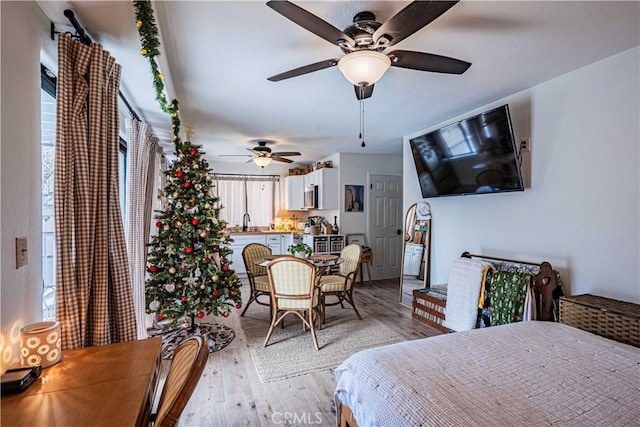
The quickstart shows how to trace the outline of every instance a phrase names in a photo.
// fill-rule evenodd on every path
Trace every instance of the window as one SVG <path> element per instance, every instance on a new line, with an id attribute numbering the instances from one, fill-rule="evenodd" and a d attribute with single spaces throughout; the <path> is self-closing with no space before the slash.
<path id="1" fill-rule="evenodd" d="M 249 214 L 250 221 L 248 225 L 252 227 L 268 227 L 273 220 L 280 204 L 279 181 L 279 176 L 225 175 L 214 174 L 214 193 L 219 199 L 221 205 L 225 208 L 220 211 L 220 218 L 227 222 L 228 226 L 242 226 L 245 212 Z"/>
<path id="2" fill-rule="evenodd" d="M 42 190 L 42 274 L 43 296 L 43 320 L 53 320 L 56 316 L 55 294 L 56 266 L 56 252 L 54 206 L 54 189 L 56 113 L 56 76 L 49 70 L 41 64 L 41 168 Z M 119 184 L 121 212 L 124 224 L 126 208 L 125 210 L 126 142 L 120 137 L 119 156 Z"/>
<path id="3" fill-rule="evenodd" d="M 457 125 L 447 127 L 440 130 L 440 134 L 451 154 L 451 157 L 456 157 L 472 153 L 472 150 L 464 133 L 464 132 L 458 123 Z"/>
<path id="4" fill-rule="evenodd" d="M 120 204 L 121 214 L 123 225 L 126 224 L 126 176 L 127 154 L 127 144 L 124 139 L 120 138 L 119 149 L 119 200 Z M 126 231 L 126 225 L 125 228 Z"/>
<path id="5" fill-rule="evenodd" d="M 51 320 L 55 318 L 56 245 L 55 238 L 54 203 L 54 180 L 55 146 L 56 108 L 55 92 L 56 88 L 56 78 L 45 68 L 41 66 L 41 168 L 42 190 L 42 270 L 43 292 L 43 320 Z"/>

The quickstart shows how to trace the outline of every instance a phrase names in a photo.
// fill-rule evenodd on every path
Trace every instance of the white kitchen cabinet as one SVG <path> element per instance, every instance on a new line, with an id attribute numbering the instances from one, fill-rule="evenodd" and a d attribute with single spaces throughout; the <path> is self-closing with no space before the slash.
<path id="1" fill-rule="evenodd" d="M 282 234 L 280 235 L 281 239 L 281 245 L 280 254 L 284 254 L 287 255 L 289 254 L 288 249 L 288 248 L 293 242 L 293 235 L 292 233 L 288 233 L 286 234 Z"/>
<path id="2" fill-rule="evenodd" d="M 404 264 L 404 275 L 411 276 L 418 276 L 420 272 L 420 268 L 423 256 L 424 251 L 424 247 L 422 244 L 406 243 L 405 247 Z"/>
<path id="3" fill-rule="evenodd" d="M 266 244 L 271 250 L 273 255 L 278 255 L 282 253 L 281 240 L 281 235 L 279 234 L 267 234 L 266 239 Z"/>
<path id="4" fill-rule="evenodd" d="M 284 178 L 285 184 L 285 209 L 289 211 L 297 211 L 304 210 L 304 185 L 305 187 L 304 175 L 297 175 L 295 176 L 288 176 Z"/>
<path id="5" fill-rule="evenodd" d="M 246 270 L 242 256 L 242 251 L 247 244 L 254 243 L 259 243 L 264 245 L 267 243 L 265 234 L 250 234 L 244 235 L 232 234 L 231 236 L 234 241 L 228 246 L 233 250 L 232 259 L 232 264 L 231 268 L 238 274 L 246 274 Z"/>
<path id="6" fill-rule="evenodd" d="M 339 186 L 339 174 L 338 169 L 332 168 L 322 168 L 304 175 L 304 186 L 313 185 L 318 185 L 318 209 L 330 210 L 339 208 L 339 195 L 340 191 Z"/>

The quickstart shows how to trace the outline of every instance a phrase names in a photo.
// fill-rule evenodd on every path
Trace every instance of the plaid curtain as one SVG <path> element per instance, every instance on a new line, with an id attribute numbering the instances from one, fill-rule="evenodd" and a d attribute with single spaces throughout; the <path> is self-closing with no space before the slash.
<path id="1" fill-rule="evenodd" d="M 121 68 L 99 44 L 86 46 L 61 33 L 58 44 L 58 67 L 55 184 L 55 211 L 57 254 L 57 316 L 62 326 L 62 348 L 70 349 L 136 339 L 136 328 L 125 242 L 118 195 L 118 164 L 119 126 L 117 101 Z"/>
<path id="2" fill-rule="evenodd" d="M 153 134 L 150 126 L 142 122 L 132 120 L 128 122 L 127 131 L 128 142 L 127 151 L 127 240 L 134 306 L 137 323 L 137 338 L 142 339 L 148 337 L 147 330 L 152 324 L 151 315 L 146 314 L 145 293 L 147 245 L 154 227 L 151 227 L 154 204 L 154 192 L 157 197 L 157 179 L 159 163 L 156 158 L 160 156 L 158 140 Z"/>

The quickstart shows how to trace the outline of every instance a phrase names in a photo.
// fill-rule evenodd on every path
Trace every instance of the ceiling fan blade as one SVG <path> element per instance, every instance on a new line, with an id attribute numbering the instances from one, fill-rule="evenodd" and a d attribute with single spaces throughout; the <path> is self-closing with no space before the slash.
<path id="1" fill-rule="evenodd" d="M 282 80 L 295 77 L 334 66 L 338 64 L 338 59 L 329 59 L 290 70 L 270 77 L 267 80 L 275 82 Z"/>
<path id="2" fill-rule="evenodd" d="M 272 156 L 271 159 L 275 161 L 287 163 L 293 163 L 293 160 L 292 160 L 277 156 Z"/>
<path id="3" fill-rule="evenodd" d="M 302 154 L 299 152 L 275 152 L 271 154 L 273 155 L 271 156 L 298 156 Z"/>
<path id="4" fill-rule="evenodd" d="M 373 92 L 374 84 L 373 84 L 363 87 L 355 85 L 354 86 L 356 97 L 358 100 L 365 99 L 371 97 Z"/>
<path id="5" fill-rule="evenodd" d="M 424 71 L 453 74 L 463 74 L 471 65 L 471 63 L 453 58 L 433 54 L 411 51 L 397 50 L 389 53 L 388 56 L 390 57 L 392 66 L 417 70 Z"/>
<path id="6" fill-rule="evenodd" d="M 443 14 L 449 9 L 455 5 L 459 1 L 414 1 L 384 23 L 373 33 L 373 40 L 377 42 L 380 37 L 386 37 L 390 41 L 385 45 L 390 46 L 398 43 L 419 30 Z"/>
<path id="7" fill-rule="evenodd" d="M 335 45 L 348 44 L 355 47 L 355 41 L 340 30 L 315 15 L 296 5 L 288 1 L 273 0 L 266 3 L 269 7 L 300 26 Z"/>

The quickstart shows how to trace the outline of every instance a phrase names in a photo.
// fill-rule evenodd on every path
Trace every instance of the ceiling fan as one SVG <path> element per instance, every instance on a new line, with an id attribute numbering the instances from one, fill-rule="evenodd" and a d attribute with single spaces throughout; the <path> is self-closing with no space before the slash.
<path id="1" fill-rule="evenodd" d="M 356 96 L 360 100 L 372 96 L 374 83 L 379 80 L 390 66 L 433 72 L 455 74 L 462 74 L 470 67 L 471 63 L 449 57 L 426 53 L 402 50 L 395 50 L 388 53 L 382 52 L 413 34 L 443 14 L 459 1 L 414 1 L 384 23 L 377 22 L 374 14 L 367 11 L 360 12 L 354 16 L 353 23 L 342 31 L 302 8 L 288 1 L 278 0 L 267 1 L 267 6 L 309 31 L 339 47 L 346 55 L 340 58 L 329 59 L 297 68 L 267 78 L 274 82 L 336 66 L 355 87 Z"/>
<path id="2" fill-rule="evenodd" d="M 262 168 L 268 165 L 273 161 L 276 161 L 286 163 L 293 163 L 293 160 L 283 157 L 284 156 L 298 156 L 302 154 L 299 152 L 272 152 L 272 149 L 266 145 L 273 143 L 271 141 L 259 140 L 256 147 L 252 148 L 246 148 L 254 154 L 248 155 L 220 155 L 220 157 L 248 156 L 252 158 L 247 161 L 248 162 L 252 161 Z"/>

